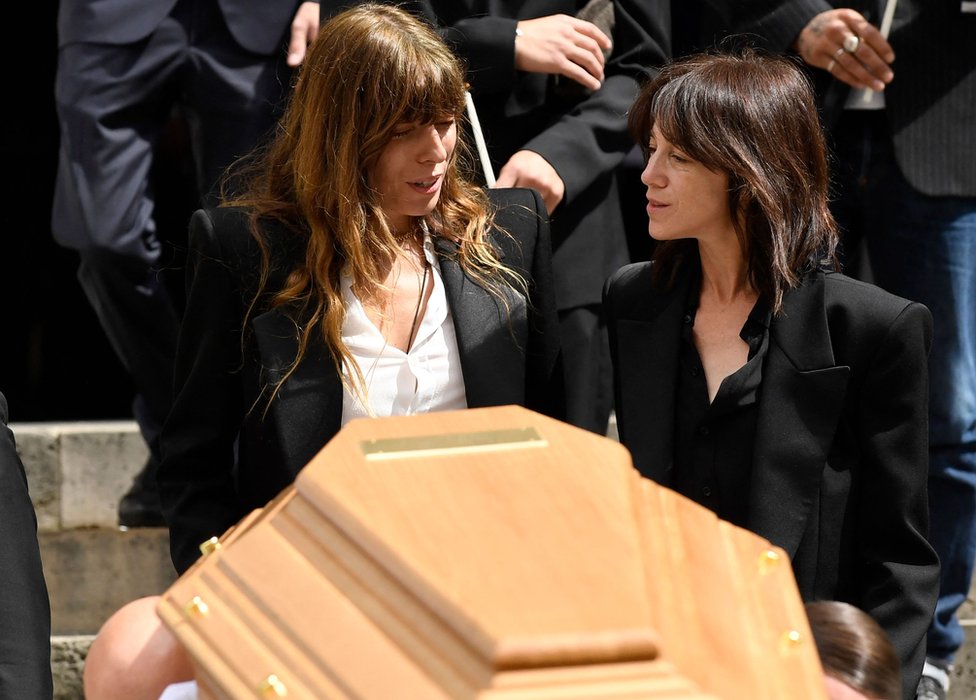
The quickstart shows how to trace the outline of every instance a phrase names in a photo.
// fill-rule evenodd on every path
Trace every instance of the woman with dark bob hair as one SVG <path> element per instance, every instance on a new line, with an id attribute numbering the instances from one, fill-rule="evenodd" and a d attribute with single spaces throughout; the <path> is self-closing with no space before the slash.
<path id="1" fill-rule="evenodd" d="M 219 208 L 196 212 L 190 224 L 186 309 L 176 357 L 175 402 L 164 428 L 159 482 L 175 566 L 182 573 L 199 556 L 198 547 L 277 495 L 347 420 L 516 403 L 560 418 L 561 390 L 547 220 L 541 197 L 528 189 L 484 191 L 462 175 L 459 123 L 465 104 L 464 70 L 430 27 L 395 7 L 364 4 L 331 18 L 309 49 L 282 122 L 271 143 L 227 182 L 241 183 Z"/>
<path id="2" fill-rule="evenodd" d="M 874 619 L 855 606 L 837 601 L 814 601 L 806 604 L 805 609 L 824 673 L 828 700 L 900 700 L 902 696 L 898 657 L 887 636 Z"/>
<path id="3" fill-rule="evenodd" d="M 890 636 L 902 662 L 905 697 L 913 696 L 923 662 L 925 634 L 937 596 L 938 560 L 927 540 L 926 358 L 932 320 L 926 308 L 835 272 L 836 228 L 828 208 L 829 176 L 824 141 L 808 81 L 792 62 L 746 50 L 734 55 L 698 55 L 670 64 L 638 94 L 629 122 L 648 159 L 640 180 L 646 185 L 650 235 L 657 241 L 653 262 L 626 266 L 609 280 L 605 295 L 614 368 L 619 433 L 640 472 L 713 510 L 722 518 L 752 530 L 789 552 L 802 598 L 843 600 L 868 612 Z"/>

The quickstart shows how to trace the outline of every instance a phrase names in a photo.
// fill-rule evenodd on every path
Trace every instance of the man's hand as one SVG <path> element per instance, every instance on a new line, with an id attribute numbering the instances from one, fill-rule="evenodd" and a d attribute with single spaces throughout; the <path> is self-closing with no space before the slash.
<path id="1" fill-rule="evenodd" d="M 523 187 L 535 189 L 541 194 L 548 212 L 550 215 L 562 200 L 565 193 L 565 185 L 555 169 L 540 155 L 532 151 L 524 150 L 515 153 L 501 169 L 495 186 L 500 188 L 507 187 Z"/>
<path id="2" fill-rule="evenodd" d="M 304 59 L 307 46 L 316 38 L 319 28 L 319 4 L 315 2 L 303 2 L 299 7 L 292 21 L 290 39 L 287 57 L 287 64 L 292 67 L 298 67 Z"/>
<path id="3" fill-rule="evenodd" d="M 877 29 L 856 11 L 849 9 L 836 9 L 817 14 L 801 31 L 794 44 L 794 48 L 804 61 L 809 65 L 827 70 L 836 78 L 855 88 L 869 88 L 880 92 L 894 77 L 889 65 L 895 58 L 893 49 Z M 855 46 L 855 51 L 845 50 L 845 38 L 848 42 L 848 47 Z"/>
<path id="4" fill-rule="evenodd" d="M 595 24 L 561 14 L 517 22 L 518 33 L 515 42 L 515 67 L 521 71 L 563 75 L 593 90 L 599 89 L 603 80 L 605 60 L 603 50 L 611 48 L 611 41 Z"/>

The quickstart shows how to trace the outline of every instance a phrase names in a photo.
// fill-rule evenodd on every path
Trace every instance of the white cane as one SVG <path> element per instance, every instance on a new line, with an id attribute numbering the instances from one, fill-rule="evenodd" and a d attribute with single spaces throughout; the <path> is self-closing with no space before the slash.
<path id="1" fill-rule="evenodd" d="M 496 181 L 491 164 L 486 144 L 472 97 L 469 91 L 466 91 L 466 109 L 468 117 L 475 140 L 478 153 L 487 186 L 494 187 Z"/>
<path id="2" fill-rule="evenodd" d="M 879 30 L 883 38 L 887 40 L 889 35 L 897 2 L 897 0 L 887 0 L 881 23 Z M 868 88 L 863 88 L 861 96 L 861 101 L 867 103 L 878 98 L 876 93 L 872 90 Z"/>

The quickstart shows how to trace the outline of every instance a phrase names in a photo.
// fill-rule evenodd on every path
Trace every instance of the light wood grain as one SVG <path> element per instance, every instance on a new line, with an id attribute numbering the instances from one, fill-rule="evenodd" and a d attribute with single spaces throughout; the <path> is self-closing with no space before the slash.
<path id="1" fill-rule="evenodd" d="M 787 559 L 761 538 L 725 523 L 692 502 L 639 477 L 620 444 L 516 407 L 351 422 L 301 473 L 294 486 L 223 538 L 222 546 L 191 569 L 164 595 L 159 613 L 195 659 L 204 698 L 276 697 L 256 690 L 273 673 L 291 698 L 546 700 L 596 698 L 699 698 L 824 700 L 821 672 Z M 470 434 L 532 427 L 539 439 L 481 449 Z M 419 437 L 387 457 L 376 454 L 369 441 Z M 197 595 L 207 603 L 207 615 L 187 613 L 184 606 Z M 465 448 L 444 448 L 443 434 Z"/>

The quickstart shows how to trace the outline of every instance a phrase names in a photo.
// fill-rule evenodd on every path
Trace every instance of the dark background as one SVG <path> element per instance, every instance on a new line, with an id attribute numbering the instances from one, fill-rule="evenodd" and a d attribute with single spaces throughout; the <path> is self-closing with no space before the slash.
<path id="1" fill-rule="evenodd" d="M 76 279 L 77 253 L 60 248 L 53 240 L 49 224 L 59 139 L 53 92 L 57 55 L 57 2 L 42 2 L 11 8 L 9 40 L 0 45 L 3 71 L 4 108 L 0 133 L 0 162 L 6 171 L 2 179 L 3 205 L 0 209 L 0 298 L 4 312 L 0 335 L 0 390 L 8 398 L 11 421 L 37 421 L 124 418 L 131 416 L 132 385 L 108 343 Z M 172 243 L 165 259 L 174 272 L 181 266 L 180 245 L 185 239 L 185 226 L 195 201 L 182 122 L 175 116 L 156 149 L 160 157 L 154 176 L 157 186 L 157 215 L 160 233 Z"/>

